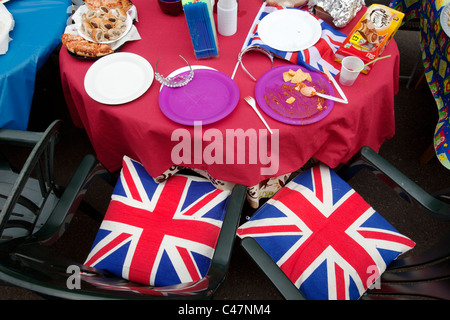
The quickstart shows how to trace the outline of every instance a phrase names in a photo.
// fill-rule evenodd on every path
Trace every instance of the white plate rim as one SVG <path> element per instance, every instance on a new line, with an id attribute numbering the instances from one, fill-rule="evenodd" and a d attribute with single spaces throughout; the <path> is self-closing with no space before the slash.
<path id="1" fill-rule="evenodd" d="M 111 105 L 116 105 L 121 104 L 135 100 L 147 91 L 151 85 L 154 79 L 154 71 L 152 66 L 146 59 L 139 55 L 127 52 L 118 52 L 103 57 L 94 62 L 86 73 L 84 80 L 84 86 L 87 93 L 90 97 L 98 102 Z M 106 97 L 95 90 L 93 82 L 104 67 L 109 67 L 116 60 L 122 60 L 125 59 L 139 64 L 141 70 L 148 76 L 144 82 L 140 86 L 135 89 L 137 90 L 120 99 L 113 99 Z"/>
<path id="2" fill-rule="evenodd" d="M 319 21 L 314 17 L 310 13 L 300 9 L 291 9 L 286 8 L 271 12 L 266 16 L 259 22 L 257 31 L 259 36 L 264 43 L 269 46 L 277 50 L 291 52 L 300 51 L 310 47 L 316 43 L 320 38 L 322 33 L 322 29 Z M 274 44 L 271 40 L 271 30 L 270 25 L 272 24 L 272 20 L 280 18 L 278 17 L 286 14 L 286 18 L 291 18 L 297 16 L 300 18 L 302 18 L 297 21 L 303 21 L 301 20 L 307 18 L 309 23 L 305 25 L 310 25 L 310 30 L 314 33 L 310 41 L 295 46 L 286 44 L 284 45 Z M 288 22 L 290 20 L 286 19 L 284 21 Z"/>
<path id="3" fill-rule="evenodd" d="M 121 39 L 130 31 L 133 24 L 131 17 L 130 17 L 127 12 L 127 17 L 125 23 L 127 27 L 125 31 L 123 32 L 119 38 L 113 40 L 97 42 L 87 35 L 84 34 L 81 30 L 81 23 L 78 23 L 77 28 L 78 34 L 85 39 L 91 42 L 93 42 L 103 44 L 108 44 L 113 43 L 120 40 Z M 78 10 L 81 10 L 80 13 L 81 16 L 88 11 L 88 7 L 85 5 L 80 7 Z"/>
<path id="4" fill-rule="evenodd" d="M 449 18 L 448 13 L 449 15 L 450 5 L 450 4 L 447 4 L 442 10 L 440 15 L 440 19 L 441 27 L 448 37 L 450 37 L 450 27 L 448 24 Z"/>

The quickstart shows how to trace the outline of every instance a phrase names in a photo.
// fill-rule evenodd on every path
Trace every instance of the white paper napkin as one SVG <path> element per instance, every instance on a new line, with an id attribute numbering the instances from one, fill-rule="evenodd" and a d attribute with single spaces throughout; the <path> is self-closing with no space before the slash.
<path id="1" fill-rule="evenodd" d="M 15 22 L 12 15 L 11 14 L 1 2 L 0 4 L 0 54 L 4 54 L 8 51 L 9 45 L 9 41 L 12 40 L 9 36 L 9 32 L 14 29 Z"/>

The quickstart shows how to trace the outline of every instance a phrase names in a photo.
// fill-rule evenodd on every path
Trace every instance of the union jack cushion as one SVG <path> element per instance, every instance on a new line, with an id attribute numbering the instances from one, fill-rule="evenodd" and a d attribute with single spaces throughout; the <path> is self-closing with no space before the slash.
<path id="1" fill-rule="evenodd" d="M 238 228 L 239 237 L 253 237 L 264 249 L 305 296 L 308 299 L 331 300 L 358 299 L 377 279 L 385 270 L 388 265 L 401 254 L 411 249 L 415 243 L 397 231 L 358 194 L 332 170 L 323 164 L 319 164 L 295 178 L 259 209 L 248 221 Z"/>
<path id="2" fill-rule="evenodd" d="M 217 189 L 206 179 L 188 175 L 176 175 L 159 184 L 147 173 L 142 165 L 128 157 L 124 157 L 121 173 L 112 195 L 111 202 L 84 265 L 106 270 L 125 279 L 152 286 L 164 286 L 190 282 L 202 279 L 208 271 L 227 206 L 230 192 Z"/>

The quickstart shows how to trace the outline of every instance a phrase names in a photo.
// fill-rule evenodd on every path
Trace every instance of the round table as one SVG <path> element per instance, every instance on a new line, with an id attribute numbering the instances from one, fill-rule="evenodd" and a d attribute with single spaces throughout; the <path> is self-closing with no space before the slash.
<path id="1" fill-rule="evenodd" d="M 158 103 L 160 83 L 155 81 L 143 95 L 133 101 L 119 105 L 108 105 L 97 102 L 88 95 L 84 86 L 84 77 L 94 61 L 73 57 L 65 50 L 60 51 L 60 66 L 62 83 L 66 101 L 74 123 L 85 129 L 100 161 L 109 171 L 120 170 L 124 154 L 140 162 L 153 177 L 165 177 L 174 165 L 172 152 L 181 141 L 174 135 L 181 134 L 192 140 L 192 157 L 183 166 L 206 171 L 212 180 L 241 184 L 251 187 L 256 186 L 257 192 L 248 191 L 251 197 L 270 196 L 284 184 L 289 174 L 297 170 L 313 158 L 323 162 L 333 168 L 348 161 L 362 146 L 367 145 L 378 151 L 382 143 L 395 134 L 394 97 L 398 90 L 399 66 L 399 52 L 395 42 L 391 41 L 384 52 L 393 56 L 374 66 L 369 75 L 361 75 L 352 87 L 342 87 L 350 104 L 336 103 L 329 115 L 319 122 L 306 125 L 290 125 L 271 118 L 263 112 L 261 112 L 274 132 L 272 136 L 243 97 L 255 95 L 255 83 L 241 68 L 237 69 L 234 80 L 238 87 L 240 96 L 236 108 L 227 116 L 219 121 L 198 127 L 182 125 L 167 118 L 162 112 Z M 146 59 L 154 67 L 159 57 L 158 71 L 165 75 L 185 65 L 179 54 L 193 65 L 204 65 L 218 70 L 231 77 L 235 68 L 239 54 L 261 6 L 261 0 L 241 1 L 239 5 L 237 34 L 229 37 L 218 35 L 219 57 L 200 60 L 196 59 L 184 15 L 170 16 L 162 13 L 156 1 L 134 0 L 139 19 L 135 24 L 140 35 L 140 40 L 127 42 L 119 51 L 134 53 Z M 202 154 L 209 145 L 211 149 L 212 136 L 224 137 L 219 149 L 227 151 L 227 133 L 237 133 L 256 135 L 256 146 L 272 152 L 270 162 L 260 154 L 251 160 L 248 154 L 257 152 L 254 144 L 248 144 L 240 149 L 236 142 L 231 148 L 234 159 L 227 161 L 203 161 Z M 251 52 L 245 55 L 245 66 L 257 79 L 272 67 L 271 62 L 262 54 Z M 291 63 L 282 59 L 275 59 L 274 67 Z M 244 152 L 245 157 L 239 162 L 236 155 Z M 341 31 L 348 33 L 353 25 L 349 25 Z M 365 10 L 361 10 L 355 19 L 359 19 Z M 194 159 L 196 150 L 199 157 Z"/>

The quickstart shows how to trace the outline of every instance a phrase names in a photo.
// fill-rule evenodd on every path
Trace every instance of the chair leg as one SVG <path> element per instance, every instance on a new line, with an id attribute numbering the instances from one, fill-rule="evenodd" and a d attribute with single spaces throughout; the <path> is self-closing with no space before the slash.
<path id="1" fill-rule="evenodd" d="M 423 55 L 420 53 L 418 58 L 409 76 L 409 78 L 406 87 L 407 88 L 409 89 L 413 78 L 415 74 L 417 68 L 419 64 L 422 60 L 421 56 Z"/>
<path id="2" fill-rule="evenodd" d="M 434 146 L 435 145 L 431 144 L 429 146 L 424 152 L 420 158 L 420 163 L 423 164 L 427 164 L 435 155 L 435 151 Z"/>
<path id="3" fill-rule="evenodd" d="M 80 203 L 79 208 L 79 210 L 86 214 L 87 215 L 91 218 L 98 222 L 102 222 L 104 217 L 103 215 L 90 204 L 83 199 Z"/>
<path id="4" fill-rule="evenodd" d="M 9 163 L 5 157 L 0 153 L 0 171 L 12 171 L 12 169 Z"/>
<path id="5" fill-rule="evenodd" d="M 420 90 L 422 88 L 426 81 L 425 80 L 425 73 L 423 72 L 420 77 L 416 83 L 416 86 L 415 84 L 414 90 Z"/>

